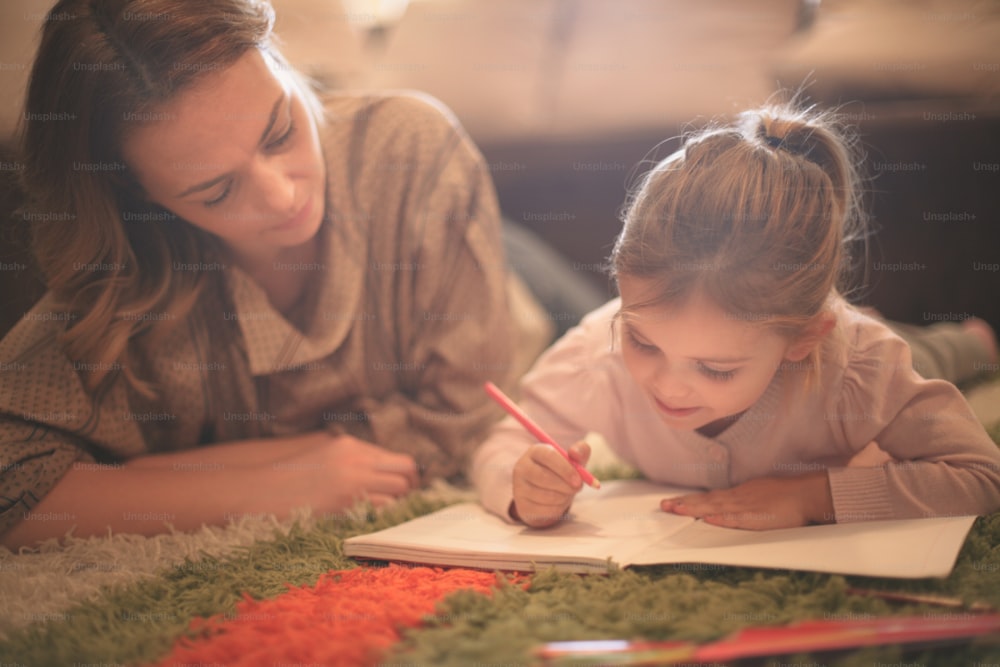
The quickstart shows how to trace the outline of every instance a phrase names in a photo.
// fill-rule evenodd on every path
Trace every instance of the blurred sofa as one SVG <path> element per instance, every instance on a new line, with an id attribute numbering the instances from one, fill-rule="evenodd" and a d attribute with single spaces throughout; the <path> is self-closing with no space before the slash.
<path id="1" fill-rule="evenodd" d="M 858 277 L 868 280 L 858 295 L 897 319 L 916 322 L 975 314 L 1000 327 L 1000 271 L 990 270 L 1000 255 L 996 163 L 1000 162 L 997 128 L 1000 26 L 995 2 L 904 1 L 722 0 L 700 3 L 666 0 L 411 0 L 400 17 L 385 17 L 374 10 L 387 4 L 360 0 L 274 0 L 283 50 L 295 64 L 328 88 L 408 88 L 428 92 L 448 105 L 483 151 L 506 216 L 536 232 L 565 254 L 582 278 L 610 290 L 600 267 L 618 228 L 618 214 L 628 190 L 651 160 L 669 154 L 685 130 L 766 101 L 779 89 L 803 89 L 804 97 L 823 106 L 840 106 L 846 118 L 856 124 L 869 157 L 868 201 L 878 233 Z M 0 46 L 0 137 L 9 137 L 33 45 L 33 35 L 49 1 L 4 0 Z M 19 272 L 3 271 L 0 280 L 21 279 Z"/>
<path id="2" fill-rule="evenodd" d="M 1000 27 L 1000 3 L 980 0 L 886 0 L 880 3 L 845 0 L 822 3 L 809 30 L 793 40 L 775 58 L 774 71 L 778 82 L 788 85 L 810 76 L 809 94 L 824 106 L 840 106 L 847 118 L 857 125 L 867 157 L 867 198 L 875 232 L 865 270 L 867 281 L 859 296 L 895 319 L 922 324 L 980 316 L 1000 330 Z"/>

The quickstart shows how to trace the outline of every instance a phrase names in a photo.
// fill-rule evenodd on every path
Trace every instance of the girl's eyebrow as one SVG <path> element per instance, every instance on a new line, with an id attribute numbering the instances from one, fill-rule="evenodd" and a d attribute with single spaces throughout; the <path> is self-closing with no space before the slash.
<path id="1" fill-rule="evenodd" d="M 748 357 L 717 357 L 715 358 L 692 358 L 692 360 L 704 363 L 731 364 L 740 363 L 748 361 L 752 358 Z"/>
<path id="2" fill-rule="evenodd" d="M 742 356 L 744 357 L 689 357 L 689 360 L 702 363 L 723 364 L 735 364 L 750 361 L 752 357 Z M 614 319 L 620 321 L 622 325 L 628 328 L 628 330 L 634 334 L 638 333 L 643 339 L 649 340 L 644 334 L 635 327 L 634 323 L 630 322 L 623 311 L 619 310 L 614 317 Z"/>
<path id="3" fill-rule="evenodd" d="M 283 91 L 272 107 L 266 126 L 257 145 L 261 145 L 265 143 L 277 119 L 280 106 L 287 96 L 286 92 Z M 190 187 L 177 195 L 177 198 L 183 198 L 194 193 L 206 190 L 227 178 L 230 174 L 228 172 Z"/>
<path id="4" fill-rule="evenodd" d="M 619 322 L 619 325 L 627 329 L 634 334 L 638 334 L 644 338 L 646 337 L 635 326 L 633 321 L 629 318 L 629 314 L 620 310 L 614 315 L 613 321 Z"/>

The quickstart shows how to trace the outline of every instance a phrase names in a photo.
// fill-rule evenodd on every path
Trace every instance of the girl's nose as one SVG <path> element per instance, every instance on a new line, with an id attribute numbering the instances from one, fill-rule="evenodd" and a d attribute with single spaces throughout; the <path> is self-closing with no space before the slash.
<path id="1" fill-rule="evenodd" d="M 679 369 L 673 366 L 666 361 L 662 361 L 657 367 L 652 379 L 657 395 L 663 400 L 668 401 L 674 398 L 681 398 L 685 397 L 690 393 L 688 385 Z"/>

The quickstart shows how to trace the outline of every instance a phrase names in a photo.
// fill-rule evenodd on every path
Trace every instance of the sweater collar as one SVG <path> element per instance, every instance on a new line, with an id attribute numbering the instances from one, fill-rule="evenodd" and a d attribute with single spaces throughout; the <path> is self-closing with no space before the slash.
<path id="1" fill-rule="evenodd" d="M 303 268 L 313 273 L 308 290 L 316 290 L 307 306 L 311 309 L 304 321 L 305 329 L 300 329 L 271 304 L 265 291 L 242 269 L 235 266 L 229 276 L 230 293 L 235 307 L 235 315 L 246 343 L 250 371 L 256 377 L 315 364 L 333 353 L 342 344 L 356 319 L 357 306 L 360 302 L 363 277 L 360 263 L 352 260 L 343 243 L 344 235 L 330 229 L 331 223 L 325 219 L 320 231 L 320 251 L 315 266 Z"/>
<path id="2" fill-rule="evenodd" d="M 784 377 L 783 372 L 780 368 L 776 373 L 760 398 L 726 429 L 718 435 L 713 437 L 705 436 L 696 431 L 689 432 L 690 437 L 706 444 L 719 444 L 730 450 L 748 441 L 752 441 L 763 428 L 778 417 L 777 413 L 784 384 Z"/>

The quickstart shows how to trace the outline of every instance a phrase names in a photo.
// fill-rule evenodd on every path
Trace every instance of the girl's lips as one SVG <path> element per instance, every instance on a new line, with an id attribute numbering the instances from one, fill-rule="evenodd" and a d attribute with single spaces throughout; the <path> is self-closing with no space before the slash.
<path id="1" fill-rule="evenodd" d="M 693 407 L 677 408 L 668 406 L 655 397 L 653 398 L 658 408 L 667 415 L 676 418 L 689 416 L 698 410 L 698 407 Z"/>

